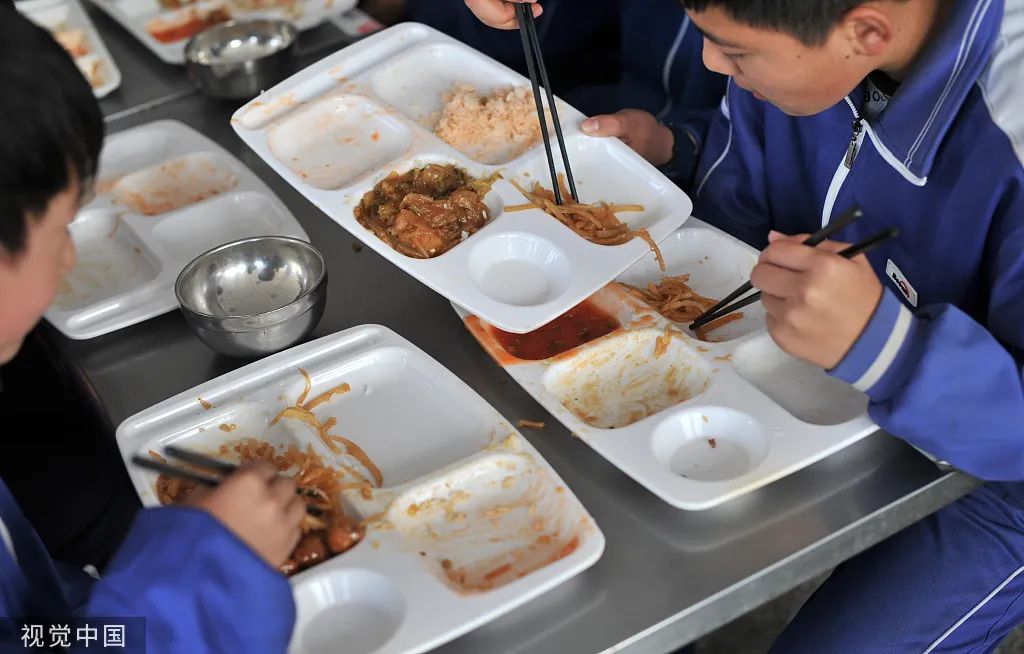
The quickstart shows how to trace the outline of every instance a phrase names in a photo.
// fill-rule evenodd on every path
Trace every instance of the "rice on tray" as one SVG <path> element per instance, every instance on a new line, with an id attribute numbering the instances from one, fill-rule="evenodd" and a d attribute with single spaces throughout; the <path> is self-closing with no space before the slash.
<path id="1" fill-rule="evenodd" d="M 502 164 L 518 156 L 537 143 L 541 137 L 535 102 L 531 90 L 525 87 L 504 87 L 496 89 L 489 95 L 481 96 L 472 86 L 457 83 L 451 90 L 445 93 L 442 114 L 438 124 L 434 131 L 437 136 L 458 150 L 482 163 L 489 164 Z"/>

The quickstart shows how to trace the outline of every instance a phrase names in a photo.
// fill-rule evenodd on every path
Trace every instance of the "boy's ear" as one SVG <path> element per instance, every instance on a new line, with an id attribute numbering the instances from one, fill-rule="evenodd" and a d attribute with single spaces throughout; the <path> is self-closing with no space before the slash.
<path id="1" fill-rule="evenodd" d="M 891 17 L 875 5 L 871 4 L 863 4 L 851 10 L 843 17 L 840 28 L 843 32 L 854 54 L 870 57 L 876 57 L 883 54 L 893 39 L 894 33 Z"/>

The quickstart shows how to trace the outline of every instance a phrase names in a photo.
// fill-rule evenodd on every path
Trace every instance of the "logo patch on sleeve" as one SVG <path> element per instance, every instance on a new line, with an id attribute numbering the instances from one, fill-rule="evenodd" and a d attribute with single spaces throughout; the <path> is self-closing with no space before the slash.
<path id="1" fill-rule="evenodd" d="M 891 283 L 892 282 L 913 307 L 918 307 L 918 293 L 895 263 L 890 258 L 887 262 L 885 273 Z"/>

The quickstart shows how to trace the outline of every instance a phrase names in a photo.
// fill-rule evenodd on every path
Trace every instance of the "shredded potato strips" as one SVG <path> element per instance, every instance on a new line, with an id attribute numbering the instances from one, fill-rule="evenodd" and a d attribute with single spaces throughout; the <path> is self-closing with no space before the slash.
<path id="1" fill-rule="evenodd" d="M 629 292 L 642 300 L 666 318 L 677 323 L 690 323 L 716 304 L 716 300 L 699 295 L 688 286 L 689 274 L 662 277 L 657 283 L 649 283 L 645 288 L 622 284 Z M 708 333 L 724 325 L 743 318 L 743 312 L 737 312 L 720 318 L 697 330 L 697 337 L 705 341 Z"/>
<path id="2" fill-rule="evenodd" d="M 298 406 L 302 406 L 312 389 L 312 381 L 307 371 L 300 367 L 298 369 L 304 379 L 305 384 L 303 392 L 299 396 L 295 403 Z"/>
<path id="3" fill-rule="evenodd" d="M 377 487 L 382 486 L 383 482 L 382 474 L 379 469 L 362 449 L 352 441 L 341 436 L 334 435 L 331 439 L 343 444 L 351 456 L 359 461 L 373 476 L 376 482 Z"/>
<path id="4" fill-rule="evenodd" d="M 686 323 L 691 322 L 716 303 L 716 300 L 704 297 L 694 292 L 687 284 L 689 279 L 688 275 L 670 276 L 664 277 L 657 283 L 650 283 L 644 288 L 623 284 L 630 292 L 641 299 L 668 319 L 678 323 Z"/>
<path id="5" fill-rule="evenodd" d="M 342 452 L 333 441 L 329 431 L 337 422 L 334 417 L 331 417 L 318 428 L 318 434 L 325 445 L 335 454 L 341 454 Z"/>
<path id="6" fill-rule="evenodd" d="M 506 212 L 517 212 L 540 208 L 536 204 L 530 203 L 525 204 L 505 206 L 504 211 Z"/>
<path id="7" fill-rule="evenodd" d="M 737 312 L 723 316 L 701 327 L 697 331 L 698 337 L 705 341 L 708 333 L 725 325 L 743 318 L 743 312 Z"/>
<path id="8" fill-rule="evenodd" d="M 647 242 L 657 259 L 661 270 L 665 270 L 665 263 L 659 248 L 646 229 L 634 230 L 619 220 L 615 213 L 644 211 L 644 206 L 637 204 L 609 204 L 605 203 L 585 204 L 574 202 L 567 202 L 561 205 L 556 204 L 553 192 L 535 182 L 532 192 L 528 191 L 513 179 L 508 180 L 529 202 L 525 204 L 506 207 L 504 211 L 522 211 L 530 209 L 541 209 L 584 238 L 596 244 L 609 246 L 625 244 L 635 238 L 640 238 Z M 563 176 L 558 177 L 559 188 L 563 198 L 572 200 L 572 195 L 566 187 Z"/>
<path id="9" fill-rule="evenodd" d="M 348 393 L 351 389 L 350 385 L 347 383 L 343 383 L 319 395 L 302 406 L 306 411 L 311 411 L 318 406 L 328 401 L 336 395 Z"/>
<path id="10" fill-rule="evenodd" d="M 303 407 L 293 406 L 284 409 L 271 421 L 271 427 L 283 418 L 287 418 L 301 421 L 309 425 L 319 432 L 321 424 L 317 417 L 307 409 Z"/>

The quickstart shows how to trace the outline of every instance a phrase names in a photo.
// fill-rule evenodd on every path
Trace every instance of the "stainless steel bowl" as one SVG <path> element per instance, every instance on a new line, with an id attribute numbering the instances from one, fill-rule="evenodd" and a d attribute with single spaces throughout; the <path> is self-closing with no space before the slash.
<path id="1" fill-rule="evenodd" d="M 231 21 L 211 27 L 192 38 L 186 46 L 185 57 L 190 78 L 208 95 L 219 98 L 234 99 L 250 99 L 283 79 L 290 73 L 298 32 L 294 25 L 286 21 L 267 19 L 248 19 Z"/>
<path id="2" fill-rule="evenodd" d="M 217 247 L 199 256 L 183 269 L 176 280 L 175 293 L 184 317 L 200 339 L 215 351 L 238 358 L 252 358 L 283 350 L 308 336 L 322 316 L 326 300 L 327 274 L 325 262 L 321 254 L 309 243 L 289 237 L 265 236 L 240 240 Z"/>

